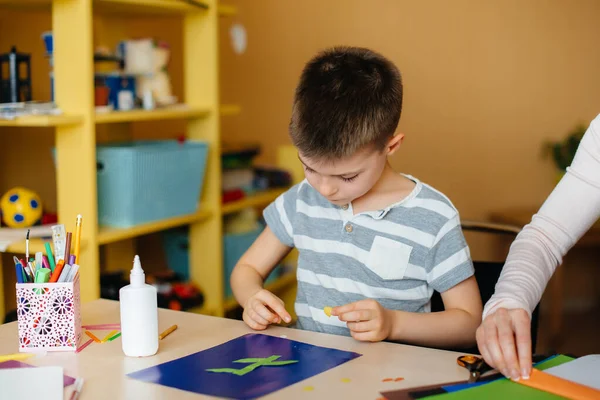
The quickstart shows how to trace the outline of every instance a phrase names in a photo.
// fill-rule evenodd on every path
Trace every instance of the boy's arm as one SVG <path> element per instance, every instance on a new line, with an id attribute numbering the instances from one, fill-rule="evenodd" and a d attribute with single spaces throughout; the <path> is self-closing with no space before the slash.
<path id="1" fill-rule="evenodd" d="M 334 308 L 331 314 L 346 322 L 353 338 L 362 341 L 375 341 L 388 340 L 427 346 L 440 347 L 469 347 L 475 343 L 475 331 L 481 320 L 482 306 L 478 286 L 473 276 L 442 293 L 442 297 L 446 311 L 433 313 L 417 313 L 385 309 L 376 301 L 372 299 L 362 300 L 357 302 Z"/>
<path id="2" fill-rule="evenodd" d="M 240 305 L 245 306 L 249 299 L 263 289 L 264 280 L 279 262 L 291 251 L 291 247 L 286 246 L 276 237 L 268 226 L 267 226 L 257 239 L 241 258 L 233 270 L 231 277 L 231 285 L 234 296 Z"/>
<path id="3" fill-rule="evenodd" d="M 441 294 L 444 303 L 445 311 L 432 313 L 413 313 L 402 311 L 385 310 L 390 313 L 391 324 L 390 340 L 437 347 L 467 347 L 475 345 L 475 331 L 481 322 L 482 306 L 479 289 L 474 275 Z"/>

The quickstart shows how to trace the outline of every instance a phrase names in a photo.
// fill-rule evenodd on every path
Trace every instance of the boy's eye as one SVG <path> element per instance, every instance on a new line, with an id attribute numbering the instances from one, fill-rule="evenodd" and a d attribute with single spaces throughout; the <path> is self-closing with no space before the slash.
<path id="1" fill-rule="evenodd" d="M 342 180 L 346 182 L 351 182 L 355 180 L 358 176 L 358 174 L 356 175 L 351 177 L 345 178 L 347 177 L 341 177 Z"/>
<path id="2" fill-rule="evenodd" d="M 304 166 L 305 172 L 312 173 L 315 171 L 310 168 L 306 166 Z"/>

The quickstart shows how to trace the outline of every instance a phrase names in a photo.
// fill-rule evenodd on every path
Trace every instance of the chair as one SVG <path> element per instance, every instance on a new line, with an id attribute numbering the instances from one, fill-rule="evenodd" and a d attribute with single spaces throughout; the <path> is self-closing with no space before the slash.
<path id="1" fill-rule="evenodd" d="M 496 284 L 500 275 L 505 262 L 474 261 L 475 275 L 481 295 L 482 302 L 484 306 L 494 293 Z M 462 221 L 462 226 L 463 230 L 493 234 L 509 235 L 514 236 L 520 232 L 520 228 L 510 225 L 473 221 Z M 537 334 L 539 319 L 539 304 L 532 313 L 531 325 L 532 347 L 532 353 L 535 353 L 537 338 Z M 431 301 L 431 312 L 443 311 L 444 308 L 440 293 L 434 292 Z M 468 349 L 454 349 L 454 350 L 467 353 L 480 354 L 476 346 Z"/>

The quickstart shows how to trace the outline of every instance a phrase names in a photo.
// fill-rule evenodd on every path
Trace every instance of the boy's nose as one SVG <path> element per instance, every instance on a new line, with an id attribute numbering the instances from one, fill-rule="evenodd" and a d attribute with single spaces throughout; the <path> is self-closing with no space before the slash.
<path id="1" fill-rule="evenodd" d="M 325 197 L 330 197 L 336 193 L 337 192 L 337 188 L 333 185 L 330 184 L 326 182 L 321 182 L 320 189 L 319 187 L 321 194 Z"/>

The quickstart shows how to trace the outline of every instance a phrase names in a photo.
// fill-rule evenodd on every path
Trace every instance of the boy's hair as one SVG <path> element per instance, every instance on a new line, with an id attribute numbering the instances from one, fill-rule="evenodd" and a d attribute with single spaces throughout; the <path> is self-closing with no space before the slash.
<path id="1" fill-rule="evenodd" d="M 403 92 L 401 76 L 397 67 L 383 56 L 369 49 L 353 47 L 337 47 L 320 52 L 305 67 L 295 93 L 293 109 L 289 129 L 292 142 L 305 157 L 316 159 L 323 158 L 333 160 L 344 158 L 352 155 L 366 146 L 372 146 L 378 150 L 383 150 L 397 128 L 401 113 Z"/>

